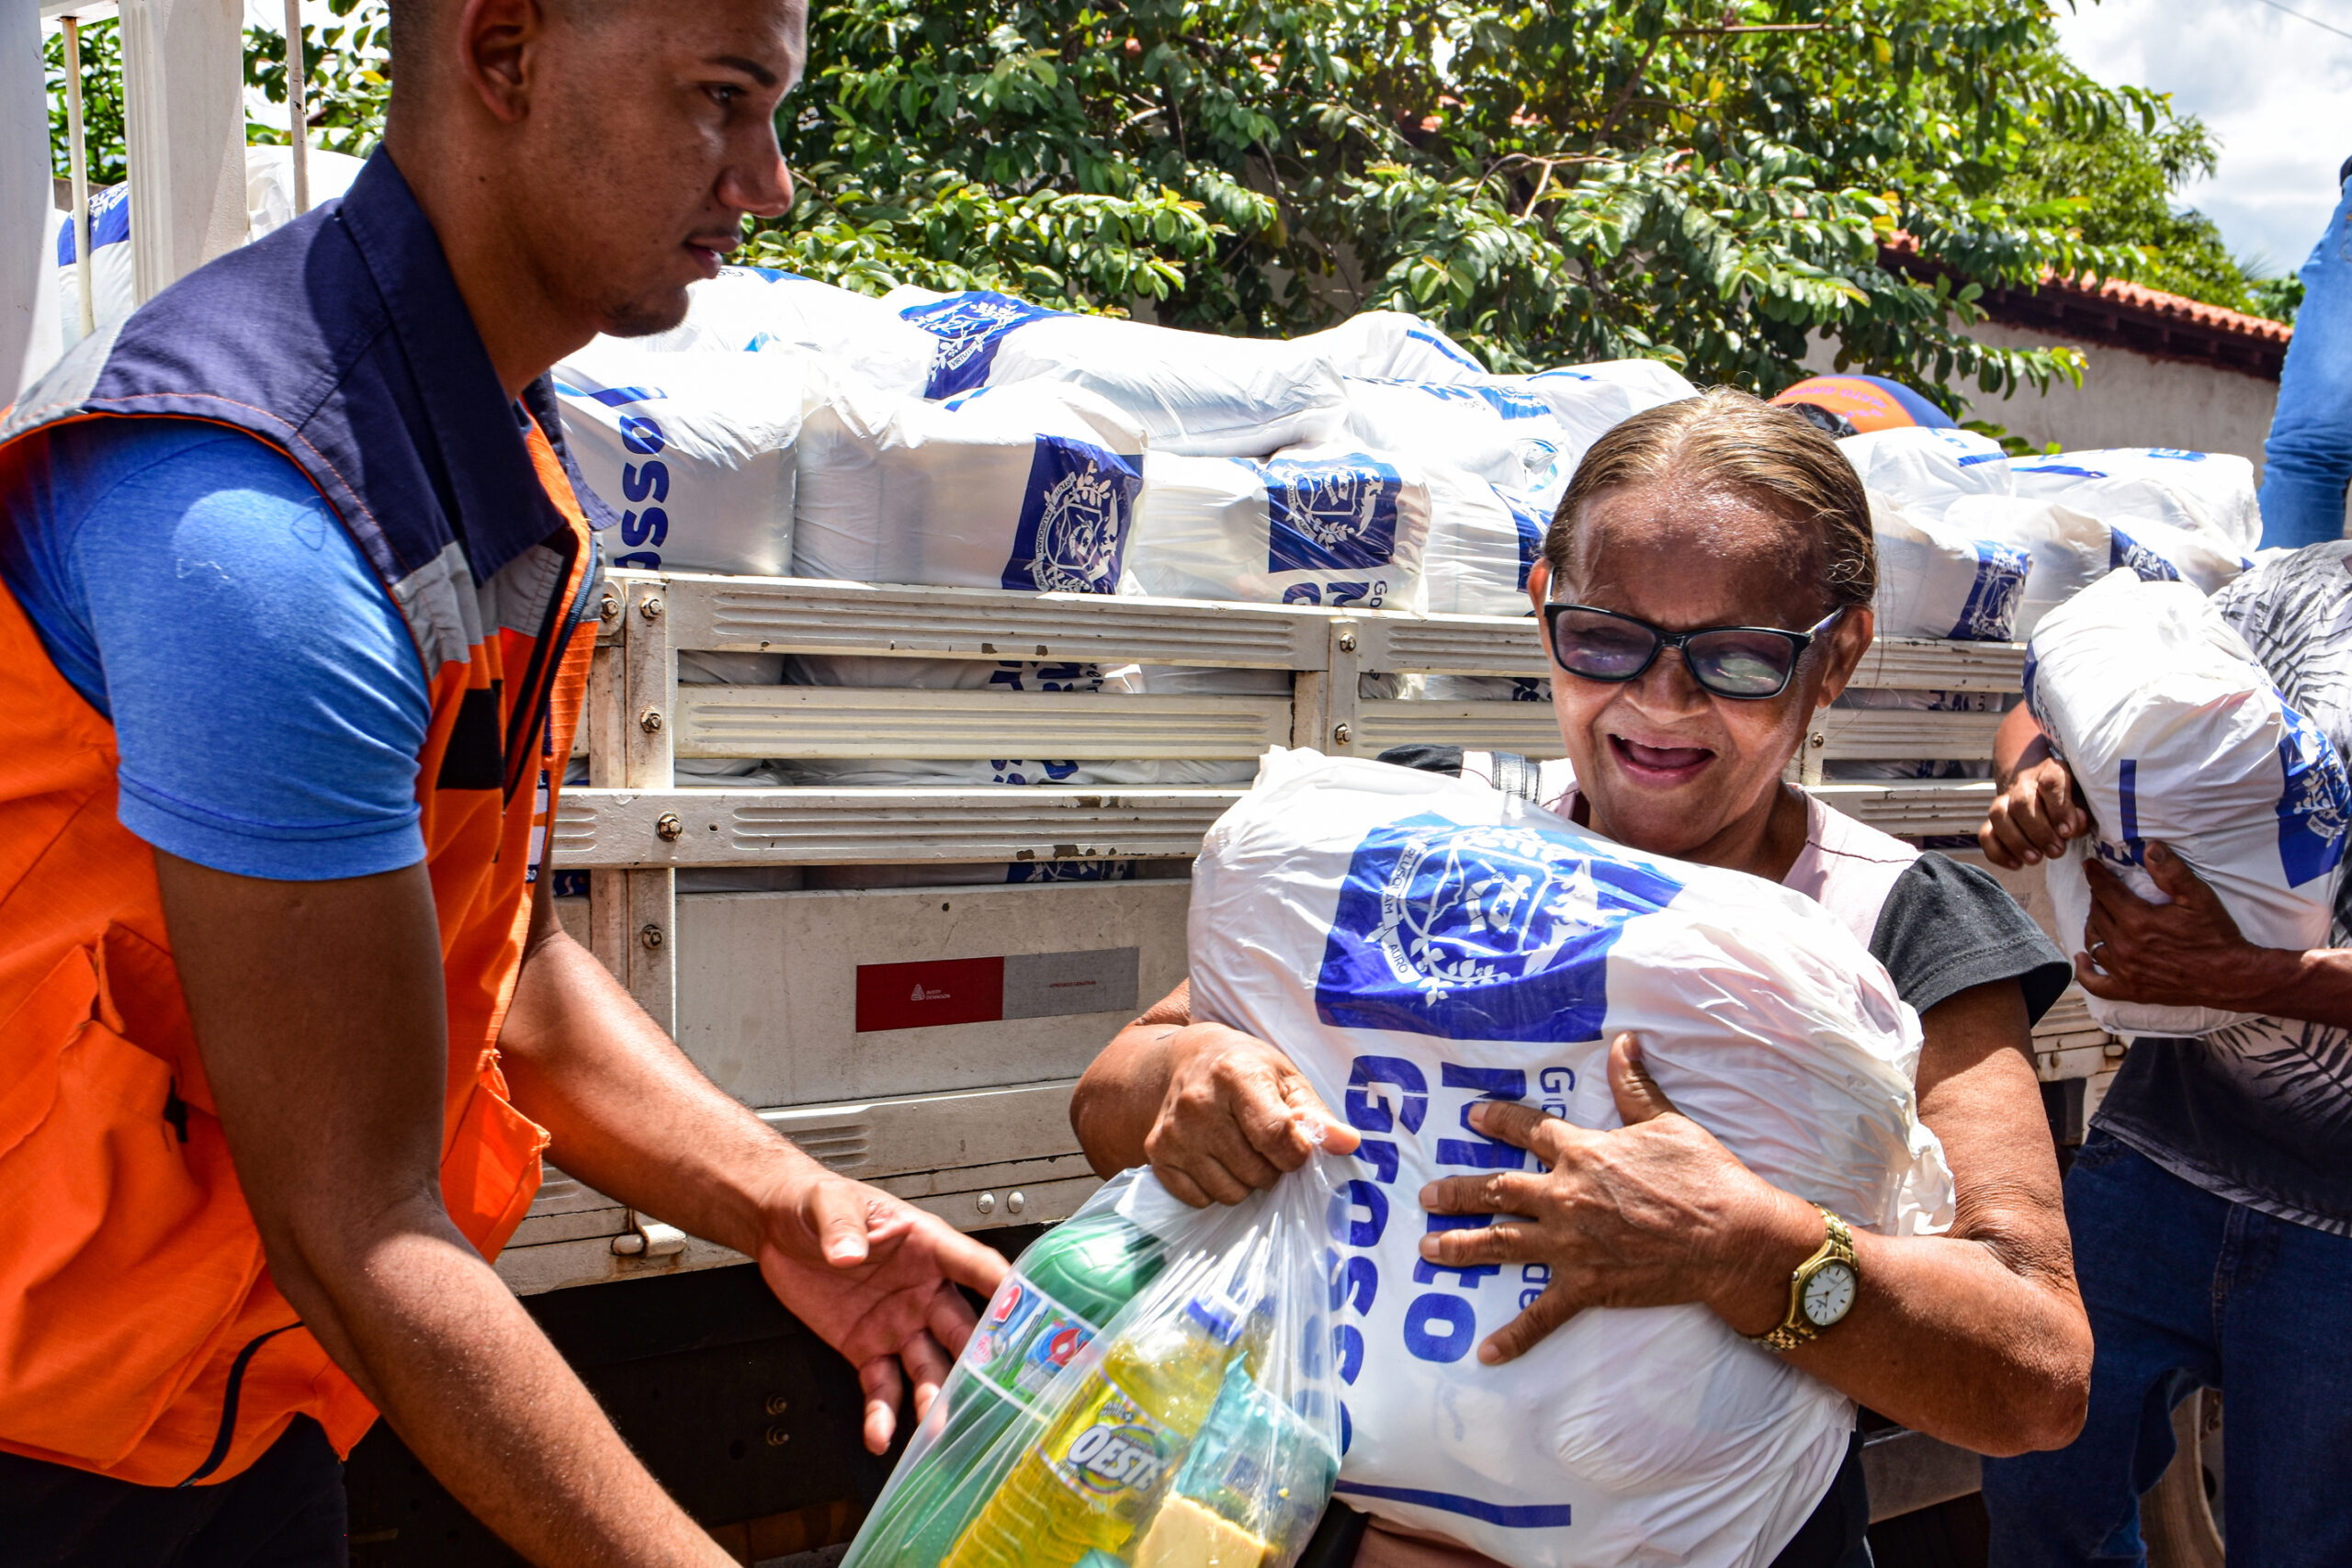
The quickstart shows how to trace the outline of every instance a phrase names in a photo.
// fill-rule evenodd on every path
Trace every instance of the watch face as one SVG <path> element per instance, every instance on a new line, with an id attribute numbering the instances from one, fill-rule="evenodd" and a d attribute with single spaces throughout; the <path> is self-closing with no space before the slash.
<path id="1" fill-rule="evenodd" d="M 1817 1328 L 1826 1328 L 1842 1320 L 1855 1302 L 1858 1281 L 1855 1270 L 1845 1262 L 1834 1260 L 1825 1264 L 1812 1275 L 1804 1287 L 1802 1303 L 1805 1317 Z"/>

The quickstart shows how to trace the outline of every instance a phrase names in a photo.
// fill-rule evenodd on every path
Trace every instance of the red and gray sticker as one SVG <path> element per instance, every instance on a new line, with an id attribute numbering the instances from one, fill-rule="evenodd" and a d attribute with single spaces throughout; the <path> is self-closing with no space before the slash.
<path id="1" fill-rule="evenodd" d="M 1138 993 L 1138 949 L 1131 948 L 859 965 L 855 973 L 855 1030 L 861 1032 L 1135 1010 Z"/>

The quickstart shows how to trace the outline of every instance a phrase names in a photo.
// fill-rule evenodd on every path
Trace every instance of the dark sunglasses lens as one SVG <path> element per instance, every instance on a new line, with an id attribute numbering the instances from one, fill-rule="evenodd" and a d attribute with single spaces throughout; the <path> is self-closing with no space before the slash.
<path id="1" fill-rule="evenodd" d="M 1702 634 L 1692 638 L 1684 650 L 1690 669 L 1699 684 L 1722 695 L 1737 698 L 1772 697 L 1787 686 L 1797 653 L 1790 639 L 1766 633 L 1728 630 Z"/>
<path id="2" fill-rule="evenodd" d="M 1594 680 L 1619 681 L 1632 678 L 1645 667 L 1657 649 L 1657 637 L 1645 627 L 1633 622 L 1586 612 L 1569 612 L 1556 616 L 1553 628 L 1554 654 L 1562 667 L 1574 674 Z"/>

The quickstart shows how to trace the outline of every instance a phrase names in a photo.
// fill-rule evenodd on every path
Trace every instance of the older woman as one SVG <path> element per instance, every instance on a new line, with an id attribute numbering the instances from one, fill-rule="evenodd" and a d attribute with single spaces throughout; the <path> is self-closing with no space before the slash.
<path id="1" fill-rule="evenodd" d="M 1823 1213 L 1758 1177 L 1656 1090 L 1630 1035 L 1613 1043 L 1610 1077 L 1624 1127 L 1591 1134 L 1506 1103 L 1472 1111 L 1477 1131 L 1534 1151 L 1548 1170 L 1433 1182 L 1420 1196 L 1430 1212 L 1524 1216 L 1428 1236 L 1423 1254 L 1439 1264 L 1545 1263 L 1555 1282 L 1533 1305 L 1479 1348 L 1488 1363 L 1514 1358 L 1583 1307 L 1700 1303 L 1857 1401 L 1916 1428 L 1984 1453 L 2007 1454 L 2065 1444 L 2083 1422 L 2092 1344 L 2071 1265 L 2056 1164 L 2029 1053 L 2030 1023 L 2064 989 L 2069 968 L 1990 877 L 1859 825 L 1781 780 L 1816 711 L 1842 691 L 1871 641 L 1876 567 L 1866 494 L 1837 446 L 1801 419 L 1721 389 L 1625 421 L 1590 449 L 1564 498 L 1529 584 L 1554 666 L 1554 700 L 1575 782 L 1545 804 L 1596 832 L 1645 851 L 1752 873 L 1810 895 L 1869 944 L 1922 1020 L 1919 1113 L 1941 1139 L 1957 1186 L 1958 1222 L 1939 1237 L 1853 1236 L 1850 1299 L 1792 1308 L 1792 1280 L 1829 1252 Z M 1345 1153 L 1354 1143 L 1276 1045 L 1193 1018 L 1182 986 L 1106 1046 L 1078 1088 L 1072 1118 L 1091 1163 L 1105 1173 L 1148 1161 L 1187 1202 L 1232 1202 L 1305 1162 L 1313 1145 Z M 1868 1514 L 1855 1456 L 1781 1554 L 1775 1568 L 1826 1568 L 1857 1559 Z M 1353 1560 L 1362 1564 L 1472 1564 L 1485 1559 L 1375 1520 Z"/>

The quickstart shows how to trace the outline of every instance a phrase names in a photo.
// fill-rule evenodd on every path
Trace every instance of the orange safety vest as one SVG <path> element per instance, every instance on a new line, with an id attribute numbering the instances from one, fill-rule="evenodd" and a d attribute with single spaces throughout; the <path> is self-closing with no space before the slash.
<path id="1" fill-rule="evenodd" d="M 0 711 L 0 1450 L 153 1486 L 216 1483 L 242 1472 L 300 1416 L 314 1417 L 346 1454 L 377 1414 L 277 1291 L 232 1165 L 175 968 L 151 849 L 117 820 L 117 744 L 112 727 L 59 673 L 19 604 L 0 585 L 0 664 L 12 688 Z M 485 1257 L 495 1257 L 533 1201 L 547 1134 L 511 1106 L 495 1049 L 521 964 L 530 911 L 534 830 L 550 820 L 582 697 L 593 638 L 571 634 L 596 565 L 596 547 L 559 452 L 536 423 L 520 438 L 558 529 L 476 586 L 459 566 L 431 580 L 440 637 L 426 649 L 432 707 L 417 786 L 447 982 L 447 1063 L 440 1182 L 450 1218 Z M 30 395 L 11 418 L 0 463 L 64 420 L 181 410 L 88 392 L 100 343 L 51 374 L 79 379 L 51 414 Z M 303 467 L 382 571 L 386 539 L 354 520 L 379 491 L 334 492 L 311 425 L 276 441 L 262 420 L 231 417 Z M 297 238 L 334 242 L 334 218 L 322 216 Z M 512 446 L 506 480 L 531 485 Z M 394 593 L 415 630 L 418 595 Z"/>

